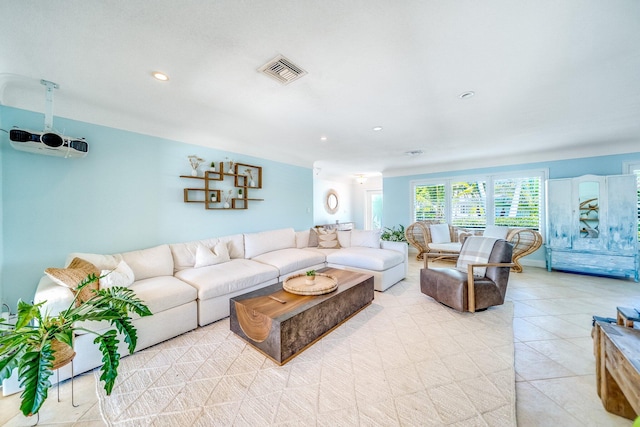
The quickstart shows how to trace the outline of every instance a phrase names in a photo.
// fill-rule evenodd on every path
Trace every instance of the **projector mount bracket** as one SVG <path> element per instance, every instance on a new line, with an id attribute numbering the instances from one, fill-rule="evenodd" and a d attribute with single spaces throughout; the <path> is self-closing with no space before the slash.
<path id="1" fill-rule="evenodd" d="M 40 83 L 46 87 L 45 115 L 45 122 L 44 131 L 51 131 L 53 128 L 53 90 L 59 88 L 59 84 L 42 79 L 41 78 Z"/>

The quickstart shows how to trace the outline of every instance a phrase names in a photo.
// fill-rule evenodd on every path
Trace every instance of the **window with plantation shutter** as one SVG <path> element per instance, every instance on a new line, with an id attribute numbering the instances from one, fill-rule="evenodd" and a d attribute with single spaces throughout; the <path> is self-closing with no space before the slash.
<path id="1" fill-rule="evenodd" d="M 432 185 L 419 185 L 415 187 L 414 198 L 414 221 L 433 220 L 440 220 L 445 221 L 445 205 L 446 201 L 445 188 L 445 184 L 436 184 Z"/>
<path id="2" fill-rule="evenodd" d="M 469 228 L 485 228 L 487 223 L 486 206 L 486 181 L 463 181 L 459 182 L 453 182 L 451 185 L 452 190 L 451 203 L 451 224 L 458 227 Z"/>
<path id="3" fill-rule="evenodd" d="M 494 225 L 501 226 L 531 228 L 536 230 L 540 230 L 541 213 L 540 209 L 542 205 L 541 193 L 542 181 L 541 177 L 537 176 L 530 177 L 495 179 L 493 183 L 494 205 Z"/>
<path id="4" fill-rule="evenodd" d="M 544 234 L 544 183 L 548 174 L 546 170 L 530 170 L 520 172 L 489 175 L 440 178 L 432 181 L 426 180 L 412 182 L 414 210 L 414 221 L 429 220 L 439 220 L 458 227 L 483 229 L 488 225 L 529 228 L 534 229 Z M 640 183 L 640 163 L 636 167 Z M 640 191 L 639 193 L 639 212 L 640 216 Z"/>

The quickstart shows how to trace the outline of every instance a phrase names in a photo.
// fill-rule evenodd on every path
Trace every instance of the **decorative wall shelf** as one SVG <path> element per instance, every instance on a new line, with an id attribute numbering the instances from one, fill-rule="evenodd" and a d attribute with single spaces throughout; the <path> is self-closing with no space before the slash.
<path id="1" fill-rule="evenodd" d="M 215 171 L 205 171 L 204 176 L 197 176 L 181 175 L 182 178 L 204 181 L 204 188 L 200 187 L 195 188 L 193 187 L 184 188 L 183 198 L 185 203 L 201 203 L 205 205 L 205 209 L 209 210 L 248 209 L 249 201 L 264 201 L 264 199 L 249 197 L 249 190 L 262 189 L 262 167 L 240 163 L 235 164 L 233 170 L 225 172 L 225 166 L 224 162 L 219 162 L 219 168 Z M 233 187 L 223 188 L 227 178 L 233 178 Z M 203 193 L 204 199 L 196 197 L 197 193 Z M 227 207 L 224 206 L 228 203 Z"/>

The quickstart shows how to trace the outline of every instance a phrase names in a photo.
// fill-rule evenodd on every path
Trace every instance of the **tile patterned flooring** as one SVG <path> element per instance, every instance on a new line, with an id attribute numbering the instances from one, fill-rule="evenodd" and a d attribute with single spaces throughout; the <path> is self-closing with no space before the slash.
<path id="1" fill-rule="evenodd" d="M 543 426 L 631 426 L 632 421 L 605 412 L 597 395 L 595 385 L 595 364 L 591 334 L 591 315 L 615 317 L 615 306 L 640 307 L 640 284 L 631 281 L 547 271 L 541 268 L 525 266 L 524 273 L 511 275 L 507 296 L 514 304 L 514 336 L 518 426 L 522 427 Z M 61 403 L 56 402 L 56 388 L 50 389 L 50 395 L 41 412 L 38 426 L 103 426 L 97 402 L 94 376 L 92 372 L 76 377 L 74 385 L 77 408 L 70 406 L 71 389 L 69 380 L 60 386 Z M 17 394 L 0 398 L 0 425 L 13 426 L 31 426 L 35 420 L 23 417 L 19 412 L 19 399 Z M 410 280 L 415 280 L 420 264 L 412 258 Z"/>

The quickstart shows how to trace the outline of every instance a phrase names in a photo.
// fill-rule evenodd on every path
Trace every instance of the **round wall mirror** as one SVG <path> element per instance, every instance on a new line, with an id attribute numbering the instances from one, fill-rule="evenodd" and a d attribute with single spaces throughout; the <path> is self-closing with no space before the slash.
<path id="1" fill-rule="evenodd" d="M 338 210 L 339 203 L 338 198 L 337 192 L 332 189 L 327 192 L 326 198 L 325 205 L 326 210 L 331 214 L 335 214 Z"/>

